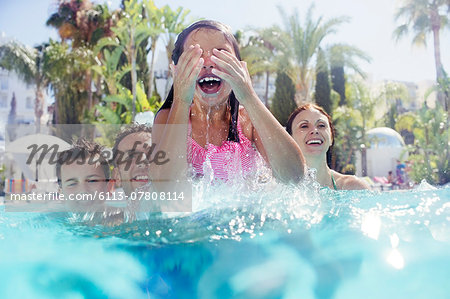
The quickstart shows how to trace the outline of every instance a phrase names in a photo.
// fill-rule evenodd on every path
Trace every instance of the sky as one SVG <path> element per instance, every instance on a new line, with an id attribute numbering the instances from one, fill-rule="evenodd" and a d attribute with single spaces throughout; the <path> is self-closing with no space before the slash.
<path id="1" fill-rule="evenodd" d="M 435 80 L 435 71 L 432 39 L 429 39 L 427 48 L 411 46 L 411 38 L 406 38 L 396 43 L 392 37 L 392 33 L 396 26 L 393 16 L 395 11 L 396 0 L 321 0 L 314 1 L 290 0 L 237 0 L 215 1 L 193 0 L 154 0 L 158 7 L 168 4 L 174 9 L 181 6 L 190 10 L 190 18 L 198 17 L 217 20 L 230 25 L 234 31 L 251 27 L 263 28 L 276 24 L 283 26 L 283 21 L 276 6 L 282 6 L 288 14 L 298 11 L 300 19 L 304 19 L 305 13 L 313 1 L 315 5 L 314 14 L 315 18 L 322 16 L 325 20 L 336 17 L 345 16 L 350 17 L 350 21 L 339 26 L 336 34 L 329 36 L 323 41 L 325 46 L 334 43 L 346 43 L 357 47 L 370 55 L 372 59 L 371 63 L 361 63 L 362 69 L 372 76 L 373 80 L 393 80 L 418 82 L 424 80 Z M 56 9 L 56 0 L 0 0 L 0 34 L 4 33 L 8 37 L 12 37 L 27 45 L 32 46 L 48 40 L 49 38 L 58 39 L 56 30 L 45 25 L 46 20 Z M 450 70 L 450 33 L 448 29 L 441 34 L 441 58 L 446 70 Z M 108 1 L 111 8 L 118 8 L 119 0 Z"/>

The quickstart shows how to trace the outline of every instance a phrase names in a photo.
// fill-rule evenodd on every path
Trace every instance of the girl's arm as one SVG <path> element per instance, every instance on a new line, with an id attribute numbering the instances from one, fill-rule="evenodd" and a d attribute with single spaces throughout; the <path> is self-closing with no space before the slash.
<path id="1" fill-rule="evenodd" d="M 245 108 L 249 118 L 256 132 L 252 138 L 257 148 L 265 157 L 270 165 L 275 176 L 279 179 L 286 182 L 297 182 L 304 176 L 305 170 L 305 160 L 299 147 L 260 100 L 253 89 L 249 73 L 245 62 L 241 62 L 232 54 L 226 51 L 221 51 L 214 49 L 212 59 L 218 67 L 218 69 L 213 69 L 213 73 L 225 80 L 230 84 L 238 100 Z"/>
<path id="2" fill-rule="evenodd" d="M 177 65 L 171 65 L 174 81 L 174 96 L 172 105 L 170 109 L 160 111 L 155 118 L 152 134 L 152 143 L 156 144 L 154 153 L 163 152 L 169 160 L 166 164 L 158 165 L 155 163 L 150 163 L 150 176 L 153 181 L 173 181 L 181 179 L 186 179 L 187 170 L 188 166 L 186 157 L 187 153 L 187 140 L 189 116 L 189 110 L 193 99 L 197 77 L 203 65 L 202 51 L 198 45 L 191 46 L 181 55 Z"/>

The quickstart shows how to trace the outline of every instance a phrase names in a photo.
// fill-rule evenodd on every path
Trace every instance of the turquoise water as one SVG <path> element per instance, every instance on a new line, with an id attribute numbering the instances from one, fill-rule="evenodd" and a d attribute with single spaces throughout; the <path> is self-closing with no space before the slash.
<path id="1" fill-rule="evenodd" d="M 422 184 L 417 190 L 384 192 L 323 190 L 318 192 L 278 186 L 269 190 L 242 191 L 238 190 L 200 190 L 196 212 L 190 214 L 150 215 L 149 220 L 132 222 L 114 227 L 94 226 L 70 221 L 66 214 L 8 213 L 0 205 L 0 298 L 303 298 L 448 298 L 450 291 L 450 188 L 434 189 Z"/>

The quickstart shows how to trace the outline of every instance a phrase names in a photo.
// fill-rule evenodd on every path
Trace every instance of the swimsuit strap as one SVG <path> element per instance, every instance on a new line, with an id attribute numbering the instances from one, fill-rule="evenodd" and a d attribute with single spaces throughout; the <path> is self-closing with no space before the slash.
<path id="1" fill-rule="evenodd" d="M 335 180 L 331 172 L 330 171 L 331 177 L 331 179 L 333 184 L 334 190 L 338 190 L 336 184 Z"/>

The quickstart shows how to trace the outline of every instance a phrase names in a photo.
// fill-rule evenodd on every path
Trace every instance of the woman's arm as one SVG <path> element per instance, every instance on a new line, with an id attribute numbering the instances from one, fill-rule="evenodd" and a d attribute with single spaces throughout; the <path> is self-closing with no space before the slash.
<path id="1" fill-rule="evenodd" d="M 233 55 L 225 51 L 219 51 L 214 48 L 212 58 L 218 67 L 218 69 L 213 69 L 213 73 L 225 80 L 230 84 L 238 100 L 245 108 L 251 123 L 256 131 L 252 138 L 257 148 L 266 158 L 271 167 L 274 174 L 278 179 L 287 182 L 297 182 L 304 176 L 305 170 L 305 163 L 304 158 L 299 147 L 260 100 L 253 89 L 249 73 L 245 62 L 241 62 Z"/>

